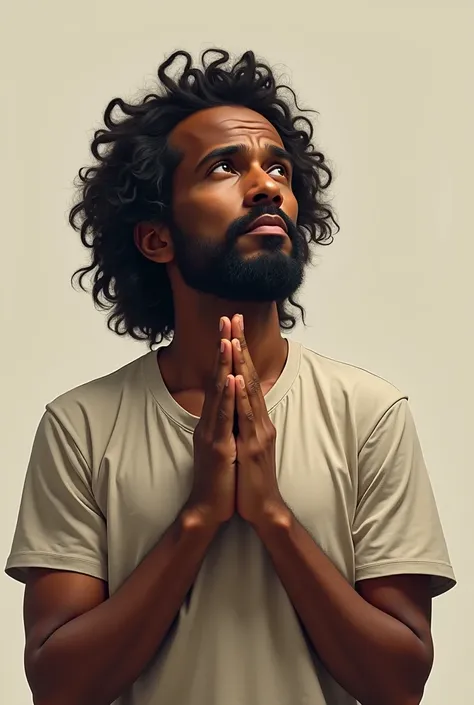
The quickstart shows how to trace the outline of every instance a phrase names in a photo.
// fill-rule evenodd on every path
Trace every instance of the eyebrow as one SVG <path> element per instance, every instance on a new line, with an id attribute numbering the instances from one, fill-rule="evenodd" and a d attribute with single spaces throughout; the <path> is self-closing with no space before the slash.
<path id="1" fill-rule="evenodd" d="M 235 155 L 246 154 L 250 153 L 250 147 L 245 144 L 238 144 L 234 145 L 230 145 L 214 149 L 202 158 L 196 167 L 196 171 L 206 164 L 216 159 L 221 159 Z M 272 144 L 266 144 L 264 148 L 267 153 L 276 158 L 284 160 L 292 164 L 293 160 L 291 154 L 283 148 Z"/>

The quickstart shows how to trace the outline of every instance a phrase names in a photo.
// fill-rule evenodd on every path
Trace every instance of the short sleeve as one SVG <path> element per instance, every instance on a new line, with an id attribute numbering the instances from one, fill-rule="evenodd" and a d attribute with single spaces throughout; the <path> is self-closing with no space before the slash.
<path id="1" fill-rule="evenodd" d="M 455 585 L 455 581 L 433 493 L 413 419 L 406 399 L 400 399 L 386 412 L 364 444 L 359 454 L 359 482 L 357 507 L 353 525 L 353 535 L 356 564 L 356 581 L 399 574 L 423 574 L 432 576 L 432 596 L 443 593 Z"/>
<path id="2" fill-rule="evenodd" d="M 17 580 L 25 582 L 27 568 L 38 567 L 84 573 L 107 581 L 107 545 L 105 520 L 96 503 L 91 488 L 91 474 L 88 464 L 72 436 L 62 425 L 51 410 L 47 410 L 40 423 L 35 438 L 26 475 L 12 549 L 5 568 L 7 574 Z"/>

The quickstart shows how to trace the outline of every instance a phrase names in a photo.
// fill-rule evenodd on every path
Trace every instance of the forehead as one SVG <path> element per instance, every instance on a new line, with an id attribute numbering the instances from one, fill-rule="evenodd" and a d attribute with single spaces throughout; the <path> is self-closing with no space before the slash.
<path id="1" fill-rule="evenodd" d="M 219 106 L 197 112 L 182 121 L 173 131 L 170 138 L 171 145 L 179 150 L 183 155 L 185 161 L 197 161 L 216 147 L 247 142 L 257 146 L 261 143 L 273 143 L 279 146 L 283 146 L 281 138 L 274 126 L 264 117 L 260 114 L 247 108 L 238 106 Z"/>

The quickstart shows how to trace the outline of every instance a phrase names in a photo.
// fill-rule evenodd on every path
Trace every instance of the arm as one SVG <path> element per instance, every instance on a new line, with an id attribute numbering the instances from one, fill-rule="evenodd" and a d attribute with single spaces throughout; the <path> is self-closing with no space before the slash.
<path id="1" fill-rule="evenodd" d="M 233 348 L 236 377 L 236 402 L 239 424 L 237 443 L 238 479 L 237 507 L 241 517 L 251 523 L 265 546 L 284 587 L 319 657 L 339 684 L 364 705 L 418 705 L 433 663 L 433 650 L 430 625 L 432 595 L 448 589 L 455 584 L 437 511 L 414 425 L 405 400 L 397 399 L 379 419 L 359 450 L 355 508 L 352 525 L 357 590 L 348 583 L 286 506 L 279 492 L 275 455 L 276 432 L 269 418 L 259 381 L 245 342 L 241 321 L 233 319 Z"/>
<path id="2" fill-rule="evenodd" d="M 95 578 L 75 573 L 56 571 L 32 570 L 27 581 L 24 610 L 26 637 L 25 663 L 27 676 L 36 705 L 108 705 L 136 680 L 158 649 L 194 580 L 207 550 L 217 530 L 215 525 L 207 525 L 201 514 L 185 511 L 173 524 L 155 547 L 114 595 L 107 600 L 107 584 Z"/>
<path id="3" fill-rule="evenodd" d="M 391 406 L 379 421 L 359 452 L 357 500 L 352 526 L 355 560 L 355 590 L 342 576 L 308 533 L 285 507 L 275 513 L 270 512 L 256 528 L 319 656 L 335 679 L 364 705 L 419 705 L 433 662 L 433 648 L 430 629 L 431 597 L 453 586 L 454 580 L 432 491 L 412 417 L 404 399 Z"/>
<path id="4" fill-rule="evenodd" d="M 232 433 L 234 402 L 234 379 L 224 384 L 231 370 L 231 348 L 228 339 L 216 354 L 215 374 L 206 395 L 202 415 L 194 434 L 194 474 L 190 497 L 177 519 L 119 589 L 109 599 L 107 585 L 107 537 L 106 520 L 97 504 L 92 488 L 90 457 L 74 438 L 78 435 L 81 446 L 86 447 L 83 436 L 75 431 L 80 427 L 82 412 L 72 425 L 66 413 L 69 428 L 50 411 L 44 416 L 37 433 L 26 478 L 17 528 L 7 568 L 9 574 L 27 583 L 24 612 L 26 635 L 25 666 L 36 705 L 108 705 L 135 681 L 160 647 L 197 574 L 207 550 L 218 530 L 235 512 L 235 440 Z M 230 323 L 228 319 L 221 332 L 229 336 Z"/>
<path id="5" fill-rule="evenodd" d="M 271 513 L 256 529 L 269 554 L 292 603 L 301 620 L 316 651 L 328 670 L 344 689 L 365 705 L 419 705 L 432 664 L 433 652 L 430 630 L 431 595 L 428 576 L 395 576 L 360 582 L 357 593 L 347 582 L 288 510 Z"/>

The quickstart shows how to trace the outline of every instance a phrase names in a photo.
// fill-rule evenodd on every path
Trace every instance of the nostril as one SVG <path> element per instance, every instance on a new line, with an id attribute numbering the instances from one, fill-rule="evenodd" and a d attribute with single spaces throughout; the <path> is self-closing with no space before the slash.
<path id="1" fill-rule="evenodd" d="M 258 202 L 270 200 L 269 197 L 269 195 L 264 193 L 259 193 L 254 195 L 253 200 L 254 202 Z"/>
<path id="2" fill-rule="evenodd" d="M 253 203 L 266 203 L 264 202 L 275 204 L 279 206 L 282 204 L 283 200 L 281 194 L 277 194 L 271 195 L 270 193 L 260 192 L 253 195 L 252 200 Z"/>

